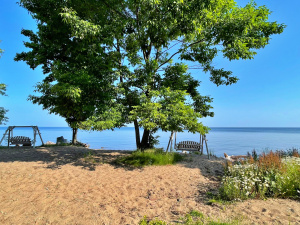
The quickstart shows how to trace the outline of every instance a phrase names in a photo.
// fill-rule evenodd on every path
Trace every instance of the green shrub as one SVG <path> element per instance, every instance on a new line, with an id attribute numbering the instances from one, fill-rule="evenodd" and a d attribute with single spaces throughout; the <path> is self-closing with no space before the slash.
<path id="1" fill-rule="evenodd" d="M 295 197 L 300 199 L 300 158 L 294 157 L 286 157 L 283 161 L 285 165 L 285 169 L 284 173 L 277 174 L 276 181 L 275 191 L 274 191 L 276 196 L 283 197 Z"/>
<path id="2" fill-rule="evenodd" d="M 137 151 L 133 152 L 130 156 L 128 156 L 118 159 L 117 163 L 119 163 L 136 167 L 148 166 L 153 165 L 163 165 L 174 164 L 179 161 L 183 160 L 183 156 L 177 153 L 172 152 L 170 153 L 163 152 L 163 150 L 161 149 L 151 149 L 147 150 L 143 151 L 145 152 Z"/>
<path id="3" fill-rule="evenodd" d="M 222 180 L 221 186 L 219 190 L 219 198 L 225 200 L 244 200 L 250 198 L 261 198 L 263 199 L 269 197 L 285 197 L 300 198 L 300 158 L 294 157 L 289 157 L 281 158 L 282 155 L 292 155 L 297 156 L 299 153 L 294 151 L 286 154 L 278 151 L 274 153 L 272 152 L 260 154 L 256 161 L 251 157 L 247 164 L 239 165 L 235 165 L 227 164 L 225 175 Z"/>
<path id="4" fill-rule="evenodd" d="M 142 219 L 139 223 L 139 225 L 167 225 L 167 223 L 163 221 L 156 219 L 149 221 L 148 220 L 146 216 L 144 216 L 143 221 Z"/>

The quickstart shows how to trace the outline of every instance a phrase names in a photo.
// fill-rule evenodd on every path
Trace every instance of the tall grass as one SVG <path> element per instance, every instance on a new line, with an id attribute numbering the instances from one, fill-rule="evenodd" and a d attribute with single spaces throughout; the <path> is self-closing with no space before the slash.
<path id="1" fill-rule="evenodd" d="M 173 152 L 167 153 L 160 149 L 148 149 L 143 152 L 139 151 L 137 151 L 133 152 L 130 156 L 123 157 L 116 162 L 123 164 L 136 167 L 150 166 L 153 165 L 163 165 L 174 164 L 179 161 L 183 160 L 183 156 L 178 153 Z"/>
<path id="2" fill-rule="evenodd" d="M 300 199 L 300 160 L 298 152 L 294 150 L 291 152 L 284 152 L 280 151 L 264 153 L 258 156 L 255 151 L 250 155 L 250 159 L 245 163 L 238 165 L 227 164 L 225 170 L 225 176 L 223 177 L 221 186 L 219 190 L 219 197 L 224 200 L 242 200 L 250 198 L 262 198 L 262 199 L 270 197 L 296 198 Z M 258 157 L 252 157 L 252 155 L 256 156 Z"/>

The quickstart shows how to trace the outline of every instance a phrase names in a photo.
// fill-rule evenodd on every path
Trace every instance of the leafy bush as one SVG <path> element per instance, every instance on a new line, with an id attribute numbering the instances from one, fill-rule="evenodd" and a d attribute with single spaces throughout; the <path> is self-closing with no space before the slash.
<path id="1" fill-rule="evenodd" d="M 299 155 L 296 151 L 285 153 L 279 151 L 275 152 L 269 151 L 271 152 L 260 154 L 256 161 L 252 156 L 246 164 L 237 165 L 227 164 L 225 169 L 226 171 L 225 175 L 222 180 L 222 184 L 219 190 L 219 197 L 224 200 L 242 200 L 250 198 L 261 198 L 263 199 L 267 197 L 287 197 L 300 198 L 300 158 L 293 157 Z M 287 155 L 295 155 L 283 158 L 281 157 Z"/>
<path id="2" fill-rule="evenodd" d="M 147 150 L 143 151 L 145 152 L 137 151 L 133 152 L 130 156 L 127 156 L 117 160 L 118 164 L 119 163 L 136 167 L 148 166 L 153 165 L 163 165 L 174 164 L 179 161 L 183 160 L 183 156 L 178 153 L 171 152 L 169 153 L 163 152 L 163 150 L 161 149 L 151 149 Z"/>
<path id="3" fill-rule="evenodd" d="M 300 158 L 298 157 L 288 157 L 282 160 L 285 165 L 285 173 L 277 175 L 276 180 L 275 193 L 277 196 L 284 197 L 296 197 L 300 198 Z"/>

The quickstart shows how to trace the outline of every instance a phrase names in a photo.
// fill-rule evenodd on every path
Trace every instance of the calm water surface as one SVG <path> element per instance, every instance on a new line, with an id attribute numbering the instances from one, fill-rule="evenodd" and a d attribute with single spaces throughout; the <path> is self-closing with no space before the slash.
<path id="1" fill-rule="evenodd" d="M 285 150 L 293 148 L 300 148 L 300 128 L 221 128 L 213 127 L 207 135 L 208 145 L 209 150 L 218 156 L 222 156 L 225 151 L 228 154 L 245 154 L 249 151 L 256 149 L 257 151 L 282 149 Z M 119 129 L 98 132 L 78 131 L 78 139 L 79 141 L 90 144 L 90 148 L 97 149 L 104 148 L 114 150 L 135 150 L 135 136 L 133 127 L 127 127 Z M 57 137 L 63 136 L 70 141 L 72 133 L 70 128 L 66 127 L 39 127 L 44 142 L 50 141 L 55 142 Z M 199 141 L 199 134 L 194 134 L 187 132 L 177 133 L 177 142 L 186 140 Z M 27 136 L 33 139 L 33 133 L 32 128 L 14 128 L 14 136 Z M 156 147 L 161 147 L 166 148 L 170 135 L 170 133 L 159 131 L 158 133 L 160 144 Z M 7 127 L 2 127 L 1 126 L 0 131 L 1 139 Z M 37 137 L 37 145 L 41 145 L 41 141 Z M 5 145 L 8 143 L 4 141 L 1 145 Z"/>

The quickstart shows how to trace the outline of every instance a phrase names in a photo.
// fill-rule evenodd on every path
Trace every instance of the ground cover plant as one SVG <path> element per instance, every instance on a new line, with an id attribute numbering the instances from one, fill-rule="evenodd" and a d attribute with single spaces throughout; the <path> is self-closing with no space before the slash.
<path id="1" fill-rule="evenodd" d="M 190 211 L 192 212 L 187 213 L 184 217 L 180 218 L 181 223 L 177 223 L 175 224 L 192 225 L 229 225 L 242 224 L 240 223 L 242 219 L 238 219 L 223 221 L 217 220 L 213 218 L 206 216 L 202 213 L 195 210 Z M 165 221 L 157 219 L 149 220 L 146 216 L 140 221 L 139 225 L 169 225 Z"/>
<path id="2" fill-rule="evenodd" d="M 179 153 L 171 152 L 165 152 L 161 149 L 148 149 L 143 152 L 141 151 L 135 151 L 129 156 L 124 157 L 117 160 L 117 163 L 136 167 L 150 166 L 153 165 L 163 165 L 174 164 L 179 161 L 183 160 L 184 156 L 180 155 Z"/>
<path id="3" fill-rule="evenodd" d="M 224 200 L 243 200 L 253 198 L 259 198 L 264 199 L 268 197 L 272 197 L 291 198 L 300 199 L 300 160 L 298 150 L 285 151 L 287 152 L 280 151 L 258 154 L 254 151 L 247 161 L 233 165 L 229 162 L 225 167 L 225 175 L 222 180 L 221 186 L 219 192 L 219 197 Z M 252 156 L 257 156 L 256 159 Z"/>

